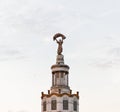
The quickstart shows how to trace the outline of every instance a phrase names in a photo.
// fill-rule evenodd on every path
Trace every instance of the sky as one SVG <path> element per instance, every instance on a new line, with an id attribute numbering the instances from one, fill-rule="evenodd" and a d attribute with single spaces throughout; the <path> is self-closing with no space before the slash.
<path id="1" fill-rule="evenodd" d="M 46 94 L 48 90 L 51 86 L 51 70 L 50 68 L 54 63 L 55 65 L 57 45 L 53 40 L 53 35 L 59 32 L 63 34 L 67 37 L 64 43 L 63 48 L 64 46 L 63 52 L 65 59 L 65 63 L 70 66 L 69 83 L 70 87 L 74 93 L 79 90 L 80 96 L 79 106 L 80 112 L 120 112 L 120 30 L 120 1 L 118 0 L 51 0 L 0 0 L 0 112 L 41 112 L 41 93 L 43 90 Z"/>

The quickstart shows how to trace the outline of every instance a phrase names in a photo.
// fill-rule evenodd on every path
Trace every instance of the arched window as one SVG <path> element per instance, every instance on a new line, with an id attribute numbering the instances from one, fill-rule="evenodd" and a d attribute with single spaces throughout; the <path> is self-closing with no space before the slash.
<path id="1" fill-rule="evenodd" d="M 56 110 L 57 109 L 57 105 L 56 102 L 57 104 L 56 100 L 52 100 L 51 103 L 51 110 Z"/>
<path id="2" fill-rule="evenodd" d="M 43 104 L 43 111 L 46 111 L 46 101 L 44 101 Z"/>
<path id="3" fill-rule="evenodd" d="M 63 110 L 68 110 L 68 100 L 63 100 Z"/>
<path id="4" fill-rule="evenodd" d="M 77 111 L 77 101 L 74 101 L 73 104 L 73 110 L 76 111 Z"/>

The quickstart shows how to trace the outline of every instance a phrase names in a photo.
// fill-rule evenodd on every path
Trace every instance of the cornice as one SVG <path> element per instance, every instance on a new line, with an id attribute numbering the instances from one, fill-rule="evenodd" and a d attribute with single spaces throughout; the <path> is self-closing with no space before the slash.
<path id="1" fill-rule="evenodd" d="M 68 69 L 69 69 L 69 66 L 65 64 L 55 64 L 51 66 L 51 69 L 58 67 L 64 67 Z"/>
<path id="2" fill-rule="evenodd" d="M 57 93 L 45 94 L 42 92 L 41 99 L 43 99 L 45 97 L 49 98 L 50 97 L 54 95 L 58 97 L 63 97 L 61 96 L 67 95 L 68 97 L 72 97 L 76 96 L 79 100 L 79 93 L 77 91 L 77 94 L 73 94 L 65 93 Z"/>

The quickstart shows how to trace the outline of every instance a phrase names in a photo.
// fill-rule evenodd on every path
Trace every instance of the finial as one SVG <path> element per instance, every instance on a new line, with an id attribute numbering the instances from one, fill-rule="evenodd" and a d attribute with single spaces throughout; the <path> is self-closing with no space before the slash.
<path id="1" fill-rule="evenodd" d="M 58 33 L 54 35 L 53 39 L 55 42 L 55 39 L 58 44 L 58 48 L 57 53 L 59 55 L 61 55 L 61 54 L 63 50 L 62 46 L 64 38 L 65 40 L 66 38 L 63 34 L 59 33 Z M 62 38 L 58 40 L 57 38 L 59 38 L 60 37 Z"/>

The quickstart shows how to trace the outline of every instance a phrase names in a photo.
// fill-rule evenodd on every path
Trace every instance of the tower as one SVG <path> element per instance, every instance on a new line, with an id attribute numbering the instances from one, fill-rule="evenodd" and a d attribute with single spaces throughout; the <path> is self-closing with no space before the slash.
<path id="1" fill-rule="evenodd" d="M 63 47 L 62 49 L 63 40 L 66 38 L 63 34 L 57 33 L 58 34 L 54 35 L 53 40 L 57 42 L 58 46 L 56 61 L 56 64 L 55 64 L 51 66 L 52 74 L 52 85 L 50 89 L 46 95 L 44 92 L 42 92 L 41 97 L 41 112 L 79 112 L 79 92 L 77 92 L 74 94 L 73 95 L 72 91 L 69 86 L 69 66 L 65 64 L 64 63 L 64 56 L 62 54 Z"/>

